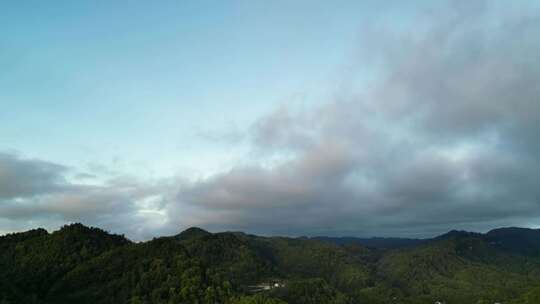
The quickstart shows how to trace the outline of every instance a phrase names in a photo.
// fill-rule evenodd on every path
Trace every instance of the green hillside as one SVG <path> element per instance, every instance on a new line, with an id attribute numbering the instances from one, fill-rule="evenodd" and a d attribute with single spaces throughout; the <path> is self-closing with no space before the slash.
<path id="1" fill-rule="evenodd" d="M 198 228 L 191 228 L 175 236 L 157 238 L 143 243 L 134 243 L 121 236 L 111 234 L 99 229 L 73 224 L 52 233 L 39 229 L 0 237 L 0 303 L 149 303 L 252 304 L 369 303 L 434 303 L 438 301 L 448 304 L 511 303 L 540 303 L 540 257 L 537 253 L 540 237 L 536 230 L 501 229 L 485 234 L 454 232 L 410 246 L 391 249 L 369 248 L 356 244 L 344 244 L 305 238 L 261 237 L 242 233 L 210 233 Z"/>

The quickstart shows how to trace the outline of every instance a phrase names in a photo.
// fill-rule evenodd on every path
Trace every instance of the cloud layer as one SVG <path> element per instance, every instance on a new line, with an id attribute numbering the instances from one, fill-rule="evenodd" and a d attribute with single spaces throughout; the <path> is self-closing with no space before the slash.
<path id="1" fill-rule="evenodd" d="M 537 55 L 540 47 L 540 16 L 525 7 L 513 10 L 483 2 L 450 2 L 443 10 L 425 15 L 417 31 L 403 34 L 378 29 L 362 31 L 363 42 L 371 44 L 360 53 L 352 68 L 367 66 L 379 76 L 369 86 L 337 93 L 335 99 L 314 108 L 301 110 L 283 106 L 257 121 L 246 134 L 253 151 L 246 162 L 222 173 L 198 181 L 187 181 L 179 177 L 148 182 L 130 178 L 108 180 L 98 185 L 77 184 L 65 177 L 73 170 L 58 164 L 26 159 L 10 154 L 0 154 L 0 224 L 6 231 L 19 229 L 35 223 L 49 225 L 70 221 L 81 221 L 125 233 L 136 239 L 177 231 L 190 225 L 199 225 L 211 229 L 240 229 L 255 233 L 299 235 L 305 234 L 427 236 L 453 229 L 483 230 L 502 225 L 540 225 L 540 191 L 536 184 L 540 177 L 540 142 L 536 134 L 540 131 L 540 68 Z"/>
<path id="2" fill-rule="evenodd" d="M 540 17 L 524 10 L 510 10 L 482 3 L 451 2 L 444 11 L 425 15 L 427 27 L 403 36 L 383 31 L 365 33 L 372 43 L 366 58 L 375 58 L 373 67 L 381 76 L 371 87 L 358 94 L 339 94 L 337 99 L 307 112 L 282 107 L 257 122 L 252 129 L 253 145 L 269 159 L 278 158 L 277 162 L 233 169 L 229 172 L 195 183 L 180 193 L 179 201 L 214 212 L 212 225 L 283 234 L 312 234 L 316 233 L 380 235 L 428 235 L 454 228 L 485 229 L 499 225 L 540 225 L 535 219 L 540 213 L 540 192 L 534 183 L 539 177 L 539 143 L 536 137 L 540 118 L 539 86 L 540 70 L 536 54 L 540 51 L 540 40 L 535 39 L 540 29 Z M 364 66 L 370 62 L 359 60 Z"/>
<path id="3" fill-rule="evenodd" d="M 23 158 L 18 155 L 2 153 L 0 157 L 0 230 L 6 232 L 42 226 L 49 228 L 56 228 L 63 224 L 71 222 L 82 222 L 106 228 L 119 233 L 126 233 L 137 240 L 150 236 L 145 234 L 154 227 L 152 214 L 145 213 L 148 209 L 153 210 L 158 202 L 152 200 L 157 193 L 167 193 L 161 187 L 150 183 L 143 183 L 131 178 L 116 177 L 103 183 L 89 184 L 83 184 L 72 181 L 70 175 L 74 169 L 45 161 Z"/>

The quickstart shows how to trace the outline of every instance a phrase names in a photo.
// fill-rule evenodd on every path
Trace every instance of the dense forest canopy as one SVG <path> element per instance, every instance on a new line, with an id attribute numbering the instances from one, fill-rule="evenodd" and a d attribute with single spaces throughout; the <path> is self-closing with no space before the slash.
<path id="1" fill-rule="evenodd" d="M 388 303 L 481 303 L 540 303 L 540 230 L 513 228 L 498 229 L 482 234 L 453 231 L 433 239 L 421 240 L 386 239 L 383 247 L 363 246 L 362 239 L 261 237 L 237 232 L 210 233 L 199 228 L 191 228 L 175 236 L 158 238 L 145 242 L 135 243 L 121 236 L 79 224 L 72 224 L 52 233 L 39 229 L 5 235 L 0 238 L 0 303 L 158 303 L 243 304 Z"/>

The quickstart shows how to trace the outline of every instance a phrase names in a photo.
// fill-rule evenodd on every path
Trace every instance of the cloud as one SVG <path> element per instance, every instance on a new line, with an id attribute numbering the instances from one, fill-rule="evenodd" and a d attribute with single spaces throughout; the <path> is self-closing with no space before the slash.
<path id="1" fill-rule="evenodd" d="M 151 211 L 160 212 L 159 200 L 155 198 L 166 192 L 158 185 L 148 182 L 143 182 L 130 177 L 117 177 L 97 185 L 80 184 L 71 181 L 66 177 L 72 173 L 73 169 L 54 163 L 31 159 L 25 159 L 15 154 L 0 154 L 0 221 L 3 227 L 13 227 L 17 230 L 32 228 L 37 225 L 49 228 L 55 228 L 67 222 L 81 222 L 102 227 L 113 231 L 126 233 L 136 239 L 146 238 L 149 228 L 159 229 L 167 219 L 161 216 L 157 221 L 152 216 Z M 75 174 L 77 182 L 79 174 Z M 154 198 L 153 202 L 147 200 Z"/>
<path id="2" fill-rule="evenodd" d="M 352 69 L 375 71 L 376 79 L 355 91 L 355 79 L 346 79 L 348 90 L 335 92 L 336 98 L 309 110 L 282 106 L 260 119 L 247 130 L 233 130 L 230 137 L 220 133 L 202 134 L 209 139 L 221 138 L 231 144 L 241 141 L 252 147 L 244 162 L 227 171 L 200 180 L 190 181 L 178 177 L 147 181 L 131 177 L 104 181 L 99 185 L 87 185 L 68 180 L 65 176 L 72 170 L 61 165 L 0 153 L 0 225 L 17 229 L 41 223 L 55 226 L 66 221 L 79 221 L 102 226 L 138 239 L 174 232 L 195 224 L 212 230 L 244 230 L 252 233 L 297 235 L 430 236 L 453 229 L 484 230 L 503 225 L 540 225 L 540 191 L 537 186 L 540 175 L 540 142 L 536 134 L 540 133 L 540 85 L 540 68 L 537 56 L 540 50 L 540 15 L 525 5 L 513 9 L 498 3 L 483 1 L 451 1 L 420 18 L 414 32 L 398 32 L 381 29 L 366 29 L 361 35 L 364 47 L 352 64 Z M 27 226 L 16 224 L 25 220 Z"/>
<path id="3" fill-rule="evenodd" d="M 63 188 L 65 184 L 63 173 L 68 169 L 64 166 L 39 160 L 21 160 L 15 155 L 4 153 L 0 153 L 0 199 L 15 198 L 15 197 L 42 194 L 51 191 L 57 191 Z"/>
<path id="4" fill-rule="evenodd" d="M 474 3 L 454 1 L 442 10 L 425 16 L 428 28 L 397 37 L 384 32 L 366 36 L 374 39 L 368 58 L 377 58 L 375 68 L 382 76 L 361 96 L 350 94 L 306 112 L 283 107 L 260 119 L 252 128 L 252 145 L 268 158 L 277 157 L 277 163 L 240 167 L 213 177 L 195 182 L 180 191 L 177 201 L 209 215 L 203 223 L 217 229 L 245 229 L 261 233 L 294 234 L 427 235 L 457 228 L 483 230 L 499 225 L 531 224 L 540 213 L 540 192 L 534 182 L 540 179 L 539 142 L 535 136 L 540 130 L 540 88 L 536 83 L 540 76 L 540 68 L 537 58 L 540 48 L 540 40 L 532 38 L 540 35 L 540 18 L 530 10 L 513 10 L 486 2 Z M 177 203 L 171 203 L 167 208 L 173 213 Z M 364 66 L 371 63 L 359 60 Z"/>

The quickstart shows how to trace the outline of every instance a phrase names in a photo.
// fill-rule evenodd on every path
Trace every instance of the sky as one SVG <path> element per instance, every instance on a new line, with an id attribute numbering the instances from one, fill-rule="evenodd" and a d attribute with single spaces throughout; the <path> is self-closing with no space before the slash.
<path id="1" fill-rule="evenodd" d="M 540 227 L 540 138 L 540 84 L 540 3 L 533 1 L 301 1 L 24 1 L 0 1 L 0 234 L 43 227 L 52 231 L 68 223 L 81 222 L 138 240 L 176 233 L 194 225 L 213 231 L 240 230 L 255 234 L 298 236 L 306 235 L 431 237 L 455 228 L 483 232 L 502 226 Z"/>

